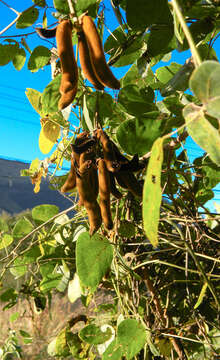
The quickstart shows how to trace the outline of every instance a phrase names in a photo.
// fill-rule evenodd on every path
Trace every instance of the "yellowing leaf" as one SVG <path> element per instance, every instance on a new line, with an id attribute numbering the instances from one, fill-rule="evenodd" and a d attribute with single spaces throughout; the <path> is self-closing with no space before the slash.
<path id="1" fill-rule="evenodd" d="M 60 129 L 59 125 L 55 124 L 52 122 L 51 121 L 47 121 L 43 126 L 40 133 L 39 140 L 39 147 L 42 153 L 45 154 L 49 153 L 53 147 L 56 141 L 60 134 Z"/>
<path id="2" fill-rule="evenodd" d="M 158 244 L 158 228 L 160 213 L 160 206 L 162 198 L 161 183 L 161 171 L 163 160 L 163 138 L 159 138 L 153 143 L 152 151 L 148 167 L 145 181 L 144 185 L 143 196 L 143 207 L 142 211 L 143 215 L 144 229 L 149 240 L 151 244 L 156 248 Z"/>
<path id="3" fill-rule="evenodd" d="M 208 283 L 206 282 L 203 286 L 200 293 L 199 297 L 194 307 L 194 309 L 198 308 L 202 302 L 206 293 L 206 288 L 207 290 Z"/>

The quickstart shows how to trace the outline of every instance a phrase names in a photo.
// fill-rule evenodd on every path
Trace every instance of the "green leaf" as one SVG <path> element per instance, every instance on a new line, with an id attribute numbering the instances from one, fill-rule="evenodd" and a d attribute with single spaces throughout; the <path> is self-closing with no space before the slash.
<path id="1" fill-rule="evenodd" d="M 186 124 L 189 135 L 193 138 L 196 143 L 208 153 L 211 160 L 219 166 L 220 166 L 220 135 L 217 129 L 212 126 L 210 122 L 206 119 L 202 108 L 197 106 L 193 104 L 188 104 L 183 110 L 183 115 L 185 119 Z"/>
<path id="2" fill-rule="evenodd" d="M 102 360 L 121 360 L 123 354 L 122 349 L 122 347 L 120 343 L 119 345 L 117 341 L 115 338 L 110 344 L 104 353 L 102 357 Z"/>
<path id="3" fill-rule="evenodd" d="M 79 336 L 81 339 L 81 340 L 86 342 L 90 344 L 99 345 L 97 344 L 102 344 L 108 340 L 109 340 L 112 335 L 112 333 L 110 329 L 109 328 L 104 332 L 97 326 L 93 324 L 86 326 L 79 332 Z"/>
<path id="4" fill-rule="evenodd" d="M 89 12 L 89 8 L 93 8 L 94 5 L 97 4 L 97 0 L 81 0 L 76 2 L 76 11 L 78 15 L 88 10 Z"/>
<path id="5" fill-rule="evenodd" d="M 219 182 L 220 176 L 220 167 L 215 164 L 208 158 L 206 157 L 202 163 L 202 173 L 204 174 L 203 183 L 206 188 L 211 189 L 215 187 Z"/>
<path id="6" fill-rule="evenodd" d="M 44 0 L 32 0 L 37 6 L 44 7 L 46 6 L 46 1 Z"/>
<path id="7" fill-rule="evenodd" d="M 152 27 L 147 45 L 149 56 L 154 58 L 154 57 L 163 55 L 168 53 L 176 48 L 176 40 L 174 34 L 173 26 L 169 26 L 162 26 L 158 30 L 158 26 L 154 27 Z"/>
<path id="8" fill-rule="evenodd" d="M 146 340 L 146 333 L 145 329 L 141 323 L 134 319 L 126 319 L 119 324 L 117 332 L 117 344 L 123 345 L 122 346 L 123 350 L 123 354 L 125 355 L 127 360 L 133 359 L 134 356 L 139 353 L 140 350 L 144 347 Z"/>
<path id="9" fill-rule="evenodd" d="M 15 238 L 20 238 L 28 234 L 32 231 L 34 227 L 30 221 L 26 218 L 25 217 L 20 219 L 16 222 L 16 223 L 13 229 L 13 231 L 12 233 Z"/>
<path id="10" fill-rule="evenodd" d="M 38 9 L 34 8 L 30 8 L 30 9 L 23 11 L 18 19 L 16 23 L 16 28 L 22 29 L 30 26 L 34 24 L 37 19 L 38 19 L 39 13 Z"/>
<path id="11" fill-rule="evenodd" d="M 100 125 L 102 125 L 106 123 L 108 119 L 112 116 L 113 110 L 113 100 L 111 95 L 104 93 L 100 93 L 102 94 L 98 94 L 98 99 L 97 98 L 97 94 L 95 95 L 85 95 L 86 103 L 86 109 L 84 109 L 83 108 L 84 115 L 88 128 L 92 126 L 91 125 L 88 119 L 86 114 L 86 110 L 87 109 L 90 119 L 94 119 L 97 111 L 97 102 L 98 100 L 99 115 L 99 121 Z M 85 107 L 85 102 L 84 105 Z"/>
<path id="12" fill-rule="evenodd" d="M 126 42 L 127 38 L 124 32 L 123 31 L 121 26 L 120 26 L 112 32 L 112 33 L 106 40 L 104 46 L 104 51 L 110 55 L 113 53 L 114 55 L 118 48 Z"/>
<path id="13" fill-rule="evenodd" d="M 194 304 L 194 309 L 197 309 L 201 304 L 205 296 L 208 285 L 207 281 L 206 284 L 205 282 L 202 288 L 199 296 L 195 305 Z"/>
<path id="14" fill-rule="evenodd" d="M 54 216 L 59 213 L 59 209 L 57 206 L 48 204 L 42 204 L 44 205 L 39 205 L 33 208 L 32 211 L 32 216 L 34 220 L 41 223 L 45 222 Z"/>
<path id="15" fill-rule="evenodd" d="M 58 111 L 58 103 L 61 96 L 61 95 L 59 92 L 60 85 L 61 79 L 61 74 L 60 74 L 54 78 L 46 87 L 43 92 L 42 97 L 42 108 L 44 113 L 47 114 L 51 114 Z"/>
<path id="16" fill-rule="evenodd" d="M 87 287 L 90 287 L 92 292 L 94 292 L 101 280 L 104 275 L 105 275 L 111 264 L 113 256 L 113 250 L 112 246 L 107 239 L 100 235 L 96 234 L 91 237 L 88 232 L 84 232 L 78 237 L 76 244 L 76 263 L 77 273 L 83 285 Z"/>
<path id="17" fill-rule="evenodd" d="M 149 240 L 151 244 L 156 248 L 158 244 L 158 227 L 160 215 L 160 207 L 162 199 L 161 182 L 161 171 L 163 160 L 163 138 L 158 138 L 153 145 L 151 155 L 148 166 L 144 185 L 143 196 L 143 205 L 142 210 L 144 226 L 144 229 Z"/>
<path id="18" fill-rule="evenodd" d="M 190 86 L 195 95 L 201 100 L 206 107 L 206 109 L 209 115 L 219 118 L 220 116 L 220 64 L 215 61 L 209 60 L 202 63 L 198 68 L 194 70 L 190 80 Z"/>
<path id="19" fill-rule="evenodd" d="M 32 52 L 28 62 L 28 68 L 31 72 L 35 72 L 47 65 L 50 59 L 51 55 L 51 53 L 49 49 L 43 46 L 37 46 Z"/>
<path id="20" fill-rule="evenodd" d="M 25 63 L 26 59 L 26 53 L 24 49 L 23 48 L 19 48 L 16 52 L 14 57 L 13 58 L 13 64 L 16 70 L 20 71 L 23 67 Z"/>
<path id="21" fill-rule="evenodd" d="M 195 197 L 198 204 L 201 205 L 205 204 L 207 201 L 211 200 L 214 196 L 214 192 L 212 190 L 203 188 L 201 189 L 199 189 L 196 194 Z"/>
<path id="22" fill-rule="evenodd" d="M 34 89 L 28 88 L 27 88 L 25 93 L 29 101 L 34 109 L 41 115 L 42 113 L 42 104 L 41 100 L 42 94 L 38 91 Z"/>
<path id="23" fill-rule="evenodd" d="M 17 278 L 24 275 L 27 271 L 28 267 L 26 266 L 33 263 L 37 260 L 37 258 L 41 256 L 41 252 L 40 251 L 39 246 L 34 246 L 22 256 L 19 257 L 15 259 L 11 268 L 10 269 L 11 274 Z"/>
<path id="24" fill-rule="evenodd" d="M 5 234 L 1 236 L 0 239 L 0 250 L 8 247 L 13 241 L 14 240 L 12 236 L 8 234 Z"/>
<path id="25" fill-rule="evenodd" d="M 116 135 L 119 143 L 123 150 L 127 153 L 131 155 L 138 154 L 140 157 L 149 152 L 154 142 L 157 138 L 163 134 L 163 128 L 167 122 L 163 118 L 157 111 L 146 114 L 140 118 L 126 120 L 118 127 Z"/>
<path id="26" fill-rule="evenodd" d="M 144 88 L 146 89 L 141 89 L 136 85 L 127 85 L 126 87 L 122 88 L 120 92 L 119 91 L 118 101 L 125 109 L 127 112 L 133 115 L 137 116 L 150 111 L 154 109 L 155 107 L 154 103 L 153 102 L 154 98 L 154 94 L 153 90 L 149 87 Z"/>
<path id="27" fill-rule="evenodd" d="M 15 56 L 18 51 L 18 47 L 17 43 L 16 45 L 9 44 L 5 45 L 0 44 L 0 66 L 3 66 L 7 64 L 12 60 L 13 60 Z"/>
<path id="28" fill-rule="evenodd" d="M 123 49 L 121 55 L 118 60 L 114 63 L 114 67 L 120 67 L 132 64 L 140 57 L 143 51 L 142 49 L 143 45 L 143 40 L 138 38 L 131 44 Z"/>
<path id="29" fill-rule="evenodd" d="M 62 274 L 54 273 L 56 274 L 49 274 L 45 277 L 44 277 L 40 283 L 40 290 L 44 293 L 48 292 L 54 289 L 56 289 L 60 282 L 62 278 Z"/>
<path id="30" fill-rule="evenodd" d="M 54 6 L 59 13 L 64 14 L 69 14 L 70 12 L 69 5 L 68 7 L 68 2 L 61 0 L 53 0 L 53 2 Z"/>
<path id="31" fill-rule="evenodd" d="M 185 91 L 189 86 L 189 79 L 194 68 L 194 66 L 192 62 L 189 61 L 181 67 L 179 69 L 168 81 L 165 86 L 161 89 L 161 95 L 165 97 L 170 95 L 176 92 L 177 91 Z"/>
<path id="32" fill-rule="evenodd" d="M 127 0 L 126 15 L 128 24 L 135 30 L 143 30 L 151 25 L 156 24 L 167 24 L 172 23 L 172 17 L 168 5 L 167 0 L 156 0 L 152 1 L 140 0 L 132 1 L 134 0 Z"/>

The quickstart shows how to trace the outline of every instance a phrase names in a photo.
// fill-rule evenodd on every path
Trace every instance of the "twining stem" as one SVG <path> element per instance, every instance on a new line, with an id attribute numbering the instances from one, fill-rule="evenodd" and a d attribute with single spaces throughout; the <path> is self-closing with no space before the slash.
<path id="1" fill-rule="evenodd" d="M 0 1 L 11 10 L 17 14 L 19 17 L 21 13 L 16 10 L 6 3 L 5 1 L 1 0 Z"/>
<path id="2" fill-rule="evenodd" d="M 177 0 L 171 0 L 171 3 L 173 7 L 173 9 L 176 14 L 179 21 L 181 25 L 186 38 L 189 44 L 193 58 L 195 66 L 196 67 L 198 67 L 202 63 L 201 59 L 197 50 L 190 32 L 187 26 L 183 16 Z"/>
<path id="3" fill-rule="evenodd" d="M 71 18 L 74 20 L 77 20 L 77 18 L 75 10 L 73 5 L 72 0 L 67 0 L 67 1 L 70 11 Z"/>

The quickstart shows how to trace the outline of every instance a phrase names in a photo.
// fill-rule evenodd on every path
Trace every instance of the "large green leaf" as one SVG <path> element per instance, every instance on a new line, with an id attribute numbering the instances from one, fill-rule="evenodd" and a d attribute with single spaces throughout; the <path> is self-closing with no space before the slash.
<path id="1" fill-rule="evenodd" d="M 13 235 L 15 238 L 19 238 L 24 236 L 26 235 L 32 231 L 34 227 L 32 223 L 26 218 L 25 217 L 20 219 L 16 222 L 16 223 L 13 229 Z"/>
<path id="2" fill-rule="evenodd" d="M 158 137 L 162 135 L 166 122 L 160 115 L 159 112 L 152 112 L 147 114 L 142 117 L 134 119 L 125 120 L 118 128 L 116 133 L 117 139 L 120 145 L 125 152 L 131 155 L 139 154 L 137 155 L 141 156 L 149 152 L 154 142 Z"/>
<path id="3" fill-rule="evenodd" d="M 118 345 L 117 339 L 114 339 L 107 348 L 102 357 L 102 360 L 121 360 L 123 355 L 123 351 L 122 347 L 120 343 Z"/>
<path id="4" fill-rule="evenodd" d="M 25 63 L 26 59 L 26 53 L 24 49 L 23 48 L 19 48 L 16 52 L 14 57 L 13 58 L 13 64 L 16 70 L 20 71 L 23 67 Z"/>
<path id="5" fill-rule="evenodd" d="M 120 26 L 112 32 L 112 33 L 106 40 L 104 46 L 104 51 L 110 55 L 115 53 L 118 48 L 125 43 L 127 38 L 121 26 Z"/>
<path id="6" fill-rule="evenodd" d="M 50 57 L 51 57 L 51 53 L 49 49 L 43 46 L 37 46 L 33 51 L 29 59 L 28 64 L 28 68 L 31 72 L 35 72 L 42 68 L 49 63 Z"/>
<path id="7" fill-rule="evenodd" d="M 211 125 L 211 123 L 207 120 L 201 107 L 197 106 L 193 104 L 189 104 L 184 108 L 183 113 L 189 135 L 193 138 L 196 143 L 209 154 L 210 159 L 220 167 L 220 135 L 217 129 Z"/>
<path id="8" fill-rule="evenodd" d="M 16 23 L 16 28 L 18 28 L 20 29 L 28 27 L 34 24 L 37 19 L 38 19 L 39 13 L 38 9 L 34 8 L 30 8 L 30 9 L 23 11 L 18 19 Z"/>
<path id="9" fill-rule="evenodd" d="M 160 56 L 166 54 L 176 48 L 176 40 L 174 34 L 173 26 L 169 26 L 162 26 L 162 27 L 158 29 L 158 26 L 154 27 L 152 27 L 147 45 L 148 49 L 149 56 L 155 58 L 153 57 Z"/>
<path id="10" fill-rule="evenodd" d="M 220 179 L 220 167 L 213 163 L 210 159 L 206 157 L 202 163 L 202 173 L 204 174 L 203 183 L 206 188 L 211 189 L 213 188 L 219 183 Z"/>
<path id="11" fill-rule="evenodd" d="M 104 333 L 99 327 L 94 324 L 89 324 L 91 325 L 86 326 L 79 332 L 79 336 L 81 339 L 82 340 L 90 344 L 99 345 L 97 344 L 102 344 L 111 338 L 112 334 L 111 330 L 108 328 Z"/>
<path id="12" fill-rule="evenodd" d="M 59 213 L 59 209 L 57 206 L 48 204 L 42 204 L 44 205 L 39 205 L 33 208 L 32 211 L 32 216 L 34 220 L 41 223 L 45 222 L 55 215 Z"/>
<path id="13" fill-rule="evenodd" d="M 43 92 L 42 97 L 42 109 L 45 114 L 52 114 L 58 111 L 58 103 L 61 96 L 61 95 L 59 92 L 60 85 L 61 79 L 61 74 L 60 74 L 54 78 L 46 87 Z"/>
<path id="14" fill-rule="evenodd" d="M 129 45 L 123 47 L 121 54 L 118 60 L 114 63 L 114 67 L 120 67 L 132 64 L 140 57 L 143 51 L 142 49 L 143 45 L 143 41 L 141 38 L 137 38 Z"/>
<path id="15" fill-rule="evenodd" d="M 139 353 L 140 350 L 144 347 L 146 340 L 146 333 L 145 329 L 141 323 L 134 319 L 126 319 L 119 324 L 117 332 L 117 344 L 121 345 L 123 350 L 122 350 L 124 354 L 128 360 L 133 359 L 135 355 Z"/>
<path id="16" fill-rule="evenodd" d="M 152 1 L 140 0 L 132 1 L 134 0 L 127 0 L 126 14 L 128 23 L 133 29 L 138 30 L 143 30 L 153 24 L 168 24 L 172 22 L 172 17 L 168 5 L 167 0 L 156 0 Z"/>
<path id="17" fill-rule="evenodd" d="M 100 125 L 101 125 L 105 124 L 108 119 L 112 116 L 113 108 L 113 99 L 111 95 L 104 93 L 102 94 L 95 95 L 93 94 L 85 95 L 86 106 L 89 116 L 90 119 L 94 119 L 97 111 L 97 107 L 99 110 L 99 121 Z M 89 122 L 86 116 L 86 109 L 84 109 L 84 115 L 88 128 L 90 127 Z M 98 100 L 97 98 L 98 95 Z"/>
<path id="18" fill-rule="evenodd" d="M 153 145 L 151 155 L 148 166 L 144 185 L 143 196 L 143 206 L 142 210 L 144 226 L 144 229 L 149 240 L 154 247 L 157 247 L 158 243 L 158 227 L 160 215 L 160 207 L 162 199 L 161 182 L 161 172 L 163 160 L 163 138 L 158 138 Z"/>
<path id="19" fill-rule="evenodd" d="M 96 234 L 91 237 L 88 232 L 83 232 L 77 240 L 76 247 L 76 263 L 77 273 L 83 285 L 87 287 L 91 288 L 91 291 L 95 291 L 102 278 L 110 267 L 112 261 L 113 255 L 113 250 L 112 246 L 107 239 L 100 235 Z"/>
<path id="20" fill-rule="evenodd" d="M 198 68 L 194 70 L 190 80 L 190 86 L 193 91 L 198 98 L 203 102 L 209 115 L 220 118 L 220 65 L 217 61 L 209 60 L 202 63 Z"/>
<path id="21" fill-rule="evenodd" d="M 154 97 L 154 93 L 152 89 L 149 87 L 143 88 L 145 89 L 141 89 L 136 85 L 128 85 L 121 89 L 121 90 L 119 94 L 118 99 L 119 104 L 123 106 L 127 112 L 133 115 L 137 116 L 150 111 L 154 109 L 155 107 L 154 103 L 153 102 Z"/>

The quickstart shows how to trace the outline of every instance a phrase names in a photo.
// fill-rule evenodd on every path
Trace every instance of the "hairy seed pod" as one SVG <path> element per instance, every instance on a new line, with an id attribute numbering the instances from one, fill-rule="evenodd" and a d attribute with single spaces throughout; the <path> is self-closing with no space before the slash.
<path id="1" fill-rule="evenodd" d="M 124 188 L 129 190 L 134 196 L 142 197 L 142 193 L 143 189 L 142 184 L 139 182 L 138 181 L 132 172 L 126 171 L 119 171 L 119 172 L 114 174 L 115 177 L 119 185 Z"/>
<path id="2" fill-rule="evenodd" d="M 89 48 L 84 34 L 83 31 L 77 33 L 78 37 L 78 42 L 79 56 L 81 68 L 84 75 L 87 80 L 98 90 L 103 90 L 104 86 L 100 83 L 96 76 L 95 72 L 94 72 L 90 58 Z"/>
<path id="3" fill-rule="evenodd" d="M 104 159 L 107 167 L 108 171 L 112 172 L 116 172 L 119 171 L 120 167 L 120 163 L 117 160 L 113 144 L 105 132 L 101 129 L 97 129 L 95 132 L 95 137 L 101 142 L 102 146 Z"/>
<path id="4" fill-rule="evenodd" d="M 37 33 L 40 37 L 45 39 L 52 38 L 56 36 L 56 32 L 57 26 L 55 27 L 50 29 L 40 28 L 35 28 L 35 29 Z"/>
<path id="5" fill-rule="evenodd" d="M 90 226 L 90 228 L 89 232 L 91 236 L 98 230 L 102 223 L 101 211 L 99 205 L 97 201 L 97 197 L 95 193 L 93 188 L 90 183 L 91 177 L 91 170 L 96 169 L 95 165 L 93 164 L 91 160 L 87 160 L 81 164 L 79 168 L 79 172 L 80 176 L 77 176 L 76 179 L 77 188 L 79 195 L 80 199 L 85 207 L 87 212 Z"/>
<path id="6" fill-rule="evenodd" d="M 77 91 L 78 77 L 78 70 L 76 62 L 74 55 L 72 41 L 72 26 L 70 20 L 63 20 L 57 27 L 56 34 L 57 48 L 58 54 L 60 58 L 62 74 L 60 89 L 61 97 L 59 101 L 58 106 L 59 110 L 63 109 L 72 103 L 75 97 Z"/>
<path id="7" fill-rule="evenodd" d="M 137 154 L 135 154 L 132 159 L 127 161 L 127 163 L 125 163 L 121 164 L 120 172 L 121 171 L 127 171 L 136 172 L 143 169 L 145 166 L 144 164 L 139 162 L 139 159 Z"/>
<path id="8" fill-rule="evenodd" d="M 111 214 L 110 203 L 110 182 L 109 173 L 106 166 L 104 159 L 99 159 L 98 162 L 98 174 L 99 194 L 100 198 L 99 203 L 101 211 L 102 219 L 104 223 L 104 225 L 107 230 L 111 230 L 113 227 L 113 223 Z"/>
<path id="9" fill-rule="evenodd" d="M 65 193 L 66 192 L 73 190 L 76 186 L 76 177 L 75 164 L 75 160 L 73 155 L 72 153 L 71 160 L 71 166 L 69 174 L 64 184 L 61 188 L 61 192 Z"/>
<path id="10" fill-rule="evenodd" d="M 93 21 L 91 17 L 86 14 L 82 19 L 82 29 L 85 35 L 89 49 L 89 52 L 92 65 L 97 78 L 103 85 L 113 89 L 120 89 L 120 83 L 115 77 L 106 62 L 105 56 L 101 40 L 99 34 Z"/>
<path id="11" fill-rule="evenodd" d="M 115 181 L 115 177 L 114 177 L 113 173 L 109 172 L 110 186 L 110 191 L 113 196 L 118 199 L 121 199 L 123 195 L 122 196 L 121 192 L 117 189 Z"/>

